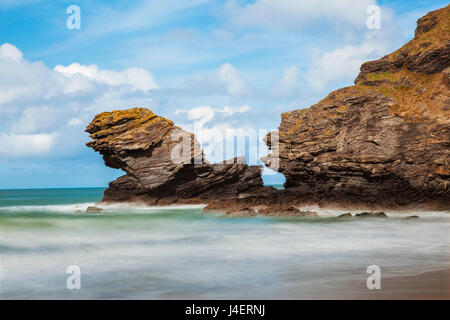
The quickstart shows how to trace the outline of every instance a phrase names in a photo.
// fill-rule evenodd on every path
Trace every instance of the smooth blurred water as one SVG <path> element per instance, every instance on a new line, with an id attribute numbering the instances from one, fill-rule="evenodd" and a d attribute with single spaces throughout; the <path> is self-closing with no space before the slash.
<path id="1" fill-rule="evenodd" d="M 391 213 L 389 219 L 349 220 L 335 218 L 342 212 L 331 210 L 319 210 L 321 217 L 301 218 L 243 217 L 221 217 L 219 213 L 203 214 L 200 206 L 188 206 L 157 208 L 127 205 L 102 206 L 106 210 L 97 214 L 76 213 L 101 200 L 103 189 L 48 189 L 44 190 L 0 190 L 0 299 L 96 299 L 127 298 L 131 299 L 174 298 L 192 299 L 203 298 L 260 298 L 264 299 L 336 297 L 365 287 L 367 266 L 375 264 L 381 267 L 383 276 L 412 275 L 423 272 L 450 268 L 449 239 L 450 216 L 448 212 L 420 212 L 421 220 L 402 220 L 406 214 Z M 81 269 L 81 290 L 67 290 L 66 285 L 68 265 L 78 265 Z M 347 287 L 353 281 L 360 283 L 361 288 Z"/>

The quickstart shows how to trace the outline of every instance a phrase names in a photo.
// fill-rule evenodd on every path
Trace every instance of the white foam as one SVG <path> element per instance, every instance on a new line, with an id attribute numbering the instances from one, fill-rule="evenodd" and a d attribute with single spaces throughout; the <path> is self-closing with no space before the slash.
<path id="1" fill-rule="evenodd" d="M 72 213 L 78 211 L 76 210 L 81 210 L 85 211 L 88 206 L 95 206 L 95 203 L 78 203 L 79 204 L 44 205 L 24 205 L 16 206 L 0 207 L 0 211 L 7 212 L 33 212 L 37 211 L 42 212 L 69 213 Z"/>
<path id="2" fill-rule="evenodd" d="M 166 298 L 170 293 L 186 298 L 235 296 L 237 292 L 248 297 L 281 297 L 273 295 L 292 289 L 301 297 L 308 298 L 308 288 L 325 292 L 330 288 L 335 288 L 337 279 L 357 280 L 365 277 L 367 265 L 379 264 L 384 278 L 396 275 L 412 275 L 424 272 L 449 268 L 449 219 L 419 220 L 409 223 L 395 219 L 362 219 L 356 223 L 346 222 L 318 223 L 307 219 L 296 221 L 273 219 L 218 219 L 211 215 L 191 215 L 189 220 L 177 217 L 168 219 L 148 215 L 129 220 L 124 212 L 152 213 L 161 210 L 193 209 L 201 206 L 177 206 L 157 207 L 123 204 L 99 205 L 106 212 L 123 216 L 109 219 L 106 213 L 102 219 L 42 219 L 46 224 L 35 228 L 20 223 L 2 229 L 0 244 L 9 249 L 0 253 L 3 280 L 0 289 L 0 298 L 60 298 L 68 292 L 61 278 L 69 264 L 79 265 L 87 276 L 83 283 L 90 290 L 79 290 L 80 298 L 108 298 L 107 292 L 112 292 L 115 297 L 129 298 L 136 294 L 143 298 Z M 79 210 L 96 203 L 82 203 L 73 205 L 29 206 L 52 210 Z M 337 215 L 341 211 L 328 209 L 326 213 Z"/>
<path id="3" fill-rule="evenodd" d="M 306 205 L 300 207 L 300 210 L 305 211 L 312 211 L 317 212 L 319 216 L 326 217 L 336 217 L 342 214 L 347 213 L 355 214 L 360 213 L 366 211 L 383 211 L 389 217 L 394 217 L 403 218 L 409 216 L 416 215 L 422 218 L 450 217 L 450 211 L 437 211 L 415 210 L 392 210 L 388 209 L 384 210 L 365 210 L 361 209 L 357 210 L 351 210 L 343 208 L 333 208 L 321 207 L 317 205 Z"/>
<path id="4" fill-rule="evenodd" d="M 147 213 L 164 210 L 177 210 L 202 209 L 207 205 L 180 205 L 158 206 L 150 206 L 142 204 L 129 203 L 111 204 L 102 204 L 90 202 L 85 203 L 52 205 L 28 205 L 18 206 L 0 207 L 0 211 L 7 212 L 33 212 L 37 211 L 40 212 L 63 213 L 76 213 L 85 212 L 89 206 L 95 206 L 103 209 L 102 213 L 116 213 L 120 212 Z"/>

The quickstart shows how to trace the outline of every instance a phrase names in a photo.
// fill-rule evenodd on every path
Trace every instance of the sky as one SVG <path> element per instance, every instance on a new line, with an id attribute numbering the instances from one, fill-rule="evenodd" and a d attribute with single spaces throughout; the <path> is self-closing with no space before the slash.
<path id="1" fill-rule="evenodd" d="M 0 0 L 0 189 L 19 188 L 100 187 L 124 173 L 105 166 L 100 155 L 84 145 L 90 139 L 83 129 L 100 112 L 137 107 L 145 107 L 196 134 L 210 162 L 217 162 L 236 155 L 246 155 L 250 164 L 258 164 L 258 158 L 268 153 L 263 143 L 249 143 L 248 147 L 216 151 L 217 143 L 256 132 L 258 142 L 264 133 L 278 128 L 282 112 L 308 107 L 324 98 L 332 91 L 352 84 L 363 62 L 379 58 L 397 49 L 413 37 L 417 19 L 431 11 L 447 5 L 448 1 L 380 0 L 322 0 L 319 5 L 316 0 L 141 0 L 137 1 L 113 0 L 48 1 L 44 0 Z M 380 28 L 368 27 L 367 22 L 374 12 L 367 9 L 375 4 L 380 8 Z M 73 11 L 66 12 L 72 4 L 80 9 L 80 29 L 69 28 Z M 265 183 L 278 183 L 284 181 L 281 175 L 264 170 Z"/>

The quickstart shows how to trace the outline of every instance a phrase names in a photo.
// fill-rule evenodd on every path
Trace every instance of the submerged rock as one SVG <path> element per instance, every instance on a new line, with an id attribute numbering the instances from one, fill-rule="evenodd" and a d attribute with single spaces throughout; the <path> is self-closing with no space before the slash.
<path id="1" fill-rule="evenodd" d="M 300 215 L 300 211 L 297 207 L 287 204 L 283 204 L 277 203 L 275 204 L 266 206 L 258 210 L 258 213 L 262 215 Z"/>
<path id="2" fill-rule="evenodd" d="M 317 212 L 309 211 L 302 211 L 300 210 L 299 216 L 318 216 L 318 213 Z"/>
<path id="3" fill-rule="evenodd" d="M 301 210 L 297 207 L 288 203 L 275 203 L 267 205 L 266 205 L 258 210 L 258 214 L 262 215 L 273 216 L 317 216 L 319 215 L 315 212 L 309 211 L 303 211 Z"/>
<path id="4" fill-rule="evenodd" d="M 420 217 L 416 215 L 412 215 L 414 216 L 410 216 L 403 218 L 406 220 L 413 220 L 420 219 Z"/>
<path id="5" fill-rule="evenodd" d="M 88 206 L 85 212 L 88 213 L 97 213 L 103 211 L 103 209 L 99 207 L 93 206 Z"/>
<path id="6" fill-rule="evenodd" d="M 355 214 L 355 217 L 360 218 L 388 218 L 388 216 L 383 212 L 363 212 L 361 213 Z"/>
<path id="7" fill-rule="evenodd" d="M 226 216 L 231 215 L 234 217 L 245 217 L 254 216 L 258 215 L 257 211 L 253 208 L 249 207 L 244 207 L 246 208 L 242 208 L 238 209 L 237 208 L 233 209 L 230 209 L 225 212 L 222 216 Z"/>
<path id="8" fill-rule="evenodd" d="M 342 214 L 337 217 L 338 218 L 351 218 L 353 217 L 351 213 L 344 213 L 346 214 Z"/>

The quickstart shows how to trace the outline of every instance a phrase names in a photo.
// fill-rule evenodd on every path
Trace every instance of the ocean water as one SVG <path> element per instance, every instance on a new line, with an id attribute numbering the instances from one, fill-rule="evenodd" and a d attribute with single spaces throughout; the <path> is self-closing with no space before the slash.
<path id="1" fill-rule="evenodd" d="M 78 213 L 102 199 L 103 189 L 83 189 L 0 190 L 0 299 L 265 299 L 338 298 L 366 290 L 367 269 L 368 265 L 379 265 L 383 279 L 450 268 L 450 212 L 387 212 L 390 219 L 372 219 L 348 220 L 335 218 L 341 211 L 310 208 L 319 212 L 319 217 L 292 218 L 284 217 L 224 217 L 219 213 L 201 213 L 201 206 L 149 207 L 126 204 L 103 206 L 104 212 L 93 214 Z M 81 274 L 81 290 L 69 290 L 66 286 L 67 268 L 72 265 L 80 266 Z M 418 214 L 422 219 L 404 221 L 404 216 Z"/>

